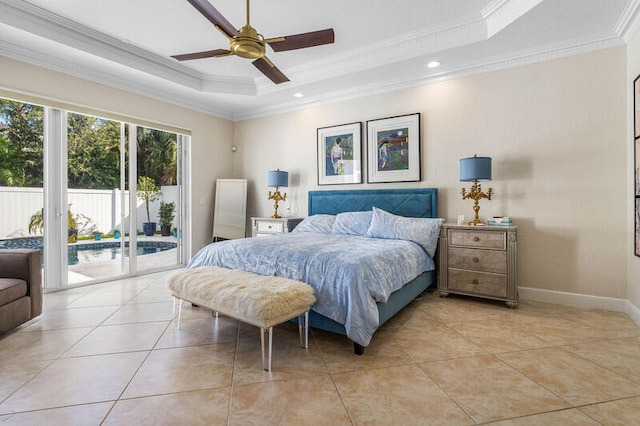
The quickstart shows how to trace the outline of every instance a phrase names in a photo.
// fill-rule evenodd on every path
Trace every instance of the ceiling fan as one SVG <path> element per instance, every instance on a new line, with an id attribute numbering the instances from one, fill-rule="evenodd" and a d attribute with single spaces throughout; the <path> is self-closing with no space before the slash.
<path id="1" fill-rule="evenodd" d="M 290 80 L 266 57 L 265 45 L 269 45 L 276 52 L 298 49 L 334 43 L 334 29 L 328 29 L 299 34 L 265 39 L 262 35 L 257 33 L 256 29 L 250 26 L 250 15 L 249 0 L 246 7 L 247 24 L 238 30 L 219 12 L 206 0 L 186 0 L 205 17 L 223 34 L 227 37 L 230 43 L 230 49 L 218 49 L 171 56 L 180 61 L 234 55 L 250 59 L 256 59 L 251 63 L 275 84 L 279 84 Z"/>

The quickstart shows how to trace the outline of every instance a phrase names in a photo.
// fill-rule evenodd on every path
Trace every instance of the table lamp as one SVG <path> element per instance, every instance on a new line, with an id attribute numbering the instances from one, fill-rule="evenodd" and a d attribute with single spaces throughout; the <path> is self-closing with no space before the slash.
<path id="1" fill-rule="evenodd" d="M 268 194 L 268 199 L 274 200 L 274 214 L 270 217 L 274 218 L 278 218 L 282 217 L 278 215 L 278 205 L 280 201 L 286 201 L 286 192 L 283 196 L 279 191 L 279 187 L 288 187 L 288 172 L 277 170 L 269 170 L 267 178 L 268 182 L 268 187 L 275 187 L 275 191 L 272 193 L 270 190 Z"/>
<path id="2" fill-rule="evenodd" d="M 475 213 L 475 219 L 467 224 L 471 225 L 485 225 L 479 219 L 478 213 L 480 208 L 479 205 L 479 200 L 483 198 L 491 200 L 492 188 L 489 188 L 487 193 L 482 192 L 481 185 L 477 181 L 490 181 L 492 172 L 490 157 L 478 157 L 475 155 L 471 157 L 460 159 L 460 181 L 470 181 L 474 182 L 468 193 L 464 188 L 461 188 L 462 199 L 474 199 L 474 204 L 473 209 Z"/>

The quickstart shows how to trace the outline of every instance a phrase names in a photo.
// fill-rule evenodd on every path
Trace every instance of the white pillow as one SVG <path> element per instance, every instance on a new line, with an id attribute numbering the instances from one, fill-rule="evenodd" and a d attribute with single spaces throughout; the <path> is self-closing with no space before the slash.
<path id="1" fill-rule="evenodd" d="M 445 219 L 439 218 L 411 218 L 394 215 L 378 208 L 374 207 L 370 225 L 366 235 L 375 238 L 408 240 L 416 243 L 423 247 L 428 254 L 433 257 L 436 250 L 440 228 Z"/>
<path id="2" fill-rule="evenodd" d="M 335 220 L 335 216 L 333 215 L 319 214 L 317 215 L 308 216 L 293 229 L 292 233 L 331 233 L 332 227 Z"/>

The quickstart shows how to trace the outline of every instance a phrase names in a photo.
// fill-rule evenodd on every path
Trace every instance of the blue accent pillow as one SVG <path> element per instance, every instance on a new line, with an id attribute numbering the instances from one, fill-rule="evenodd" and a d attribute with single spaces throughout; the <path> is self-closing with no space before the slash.
<path id="1" fill-rule="evenodd" d="M 336 216 L 332 215 L 320 214 L 308 216 L 293 229 L 292 233 L 331 233 L 332 227 Z"/>
<path id="2" fill-rule="evenodd" d="M 423 247 L 428 254 L 433 258 L 437 247 L 439 232 L 444 219 L 440 218 L 411 218 L 394 215 L 378 208 L 374 207 L 370 225 L 368 230 L 366 236 L 375 238 L 390 239 L 399 239 L 411 241 L 416 243 Z"/>
<path id="3" fill-rule="evenodd" d="M 335 234 L 358 235 L 365 237 L 369 228 L 372 216 L 372 211 L 361 211 L 359 212 L 346 212 L 337 214 L 331 232 Z"/>

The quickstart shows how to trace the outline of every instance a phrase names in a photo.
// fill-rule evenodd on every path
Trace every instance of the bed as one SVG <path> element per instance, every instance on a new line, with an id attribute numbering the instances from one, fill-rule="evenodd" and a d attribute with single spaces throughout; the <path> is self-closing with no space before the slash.
<path id="1" fill-rule="evenodd" d="M 188 269 L 206 266 L 220 266 L 232 269 L 242 269 L 262 275 L 275 275 L 306 282 L 313 286 L 318 300 L 310 312 L 309 323 L 311 327 L 345 335 L 354 342 L 354 353 L 362 355 L 375 330 L 428 288 L 435 285 L 436 275 L 434 257 L 441 220 L 437 218 L 437 189 L 431 188 L 405 189 L 310 191 L 308 195 L 308 216 L 291 234 L 215 242 L 200 250 L 189 262 Z M 339 225 L 345 224 L 348 230 L 341 230 Z M 403 234 L 398 239 L 394 233 Z"/>

